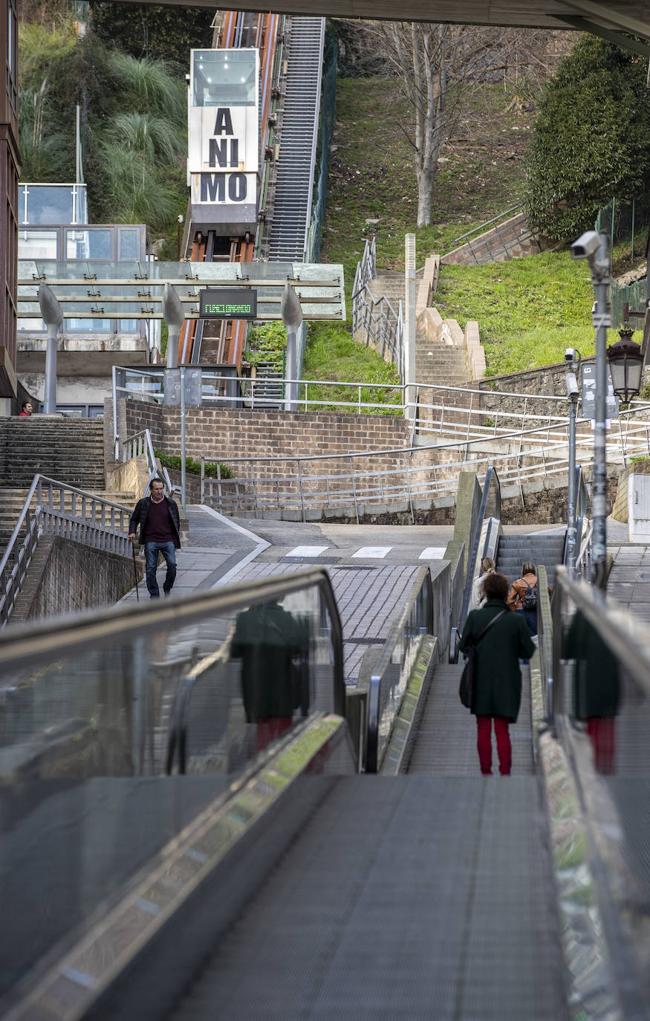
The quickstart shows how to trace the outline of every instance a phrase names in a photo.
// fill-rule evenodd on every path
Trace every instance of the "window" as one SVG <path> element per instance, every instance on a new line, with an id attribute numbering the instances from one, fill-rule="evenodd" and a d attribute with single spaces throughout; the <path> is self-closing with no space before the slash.
<path id="1" fill-rule="evenodd" d="M 109 228 L 90 228 L 82 230 L 66 230 L 66 245 L 65 258 L 73 260 L 79 259 L 90 260 L 111 260 L 113 249 L 113 231 Z"/>
<path id="2" fill-rule="evenodd" d="M 141 256 L 139 238 L 140 240 L 140 230 L 132 228 L 119 228 L 119 244 L 118 261 L 133 261 L 138 260 Z"/>
<path id="3" fill-rule="evenodd" d="M 257 97 L 257 50 L 197 50 L 192 52 L 193 98 L 193 105 L 197 107 L 208 106 L 255 106 Z"/>
<path id="4" fill-rule="evenodd" d="M 22 228 L 19 235 L 19 259 L 55 260 L 57 256 L 57 230 L 29 229 Z"/>

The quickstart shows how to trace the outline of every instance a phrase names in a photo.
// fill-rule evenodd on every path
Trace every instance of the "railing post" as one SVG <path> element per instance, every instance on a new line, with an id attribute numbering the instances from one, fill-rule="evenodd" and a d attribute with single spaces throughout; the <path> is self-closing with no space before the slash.
<path id="1" fill-rule="evenodd" d="M 217 499 L 219 510 L 223 511 L 222 497 L 221 474 L 221 466 L 220 462 L 217 462 Z"/>
<path id="2" fill-rule="evenodd" d="M 200 503 L 203 504 L 205 503 L 205 458 L 201 455 L 200 462 Z"/>
<path id="3" fill-rule="evenodd" d="M 356 477 L 354 471 L 354 465 L 352 457 L 349 458 L 352 474 L 353 490 L 353 494 L 355 513 L 356 523 L 359 524 L 359 516 L 357 494 L 356 481 Z"/>
<path id="4" fill-rule="evenodd" d="M 299 489 L 300 501 L 301 509 L 302 521 L 305 522 L 305 511 L 304 498 L 302 476 L 301 460 L 299 458 L 298 463 L 298 473 Z"/>

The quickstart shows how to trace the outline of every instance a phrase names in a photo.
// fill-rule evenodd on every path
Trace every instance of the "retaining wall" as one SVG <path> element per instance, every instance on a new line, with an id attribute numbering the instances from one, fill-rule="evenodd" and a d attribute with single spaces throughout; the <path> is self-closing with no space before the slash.
<path id="1" fill-rule="evenodd" d="M 133 587 L 133 560 L 59 537 L 45 536 L 40 539 L 10 620 L 12 624 L 104 606 L 112 605 Z M 142 576 L 142 565 L 138 563 L 138 570 Z"/>

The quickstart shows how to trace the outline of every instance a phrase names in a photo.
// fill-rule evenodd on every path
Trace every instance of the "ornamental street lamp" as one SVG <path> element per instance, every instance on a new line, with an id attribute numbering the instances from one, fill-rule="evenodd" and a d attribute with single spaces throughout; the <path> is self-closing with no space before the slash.
<path id="1" fill-rule="evenodd" d="M 631 339 L 634 331 L 627 326 L 619 331 L 620 340 L 607 349 L 607 356 L 614 393 L 622 403 L 627 404 L 640 393 L 644 358 L 642 347 Z"/>

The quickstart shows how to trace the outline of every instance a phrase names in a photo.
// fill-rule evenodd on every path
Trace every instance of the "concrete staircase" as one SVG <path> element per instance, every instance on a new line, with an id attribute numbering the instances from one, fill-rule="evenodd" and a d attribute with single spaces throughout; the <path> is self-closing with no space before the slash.
<path id="1" fill-rule="evenodd" d="M 556 566 L 562 562 L 565 537 L 563 530 L 549 535 L 537 534 L 514 534 L 502 535 L 499 542 L 496 567 L 502 573 L 512 582 L 521 576 L 521 568 L 524 561 L 531 561 L 536 565 L 543 565 L 547 571 L 549 585 L 553 586 L 555 582 Z"/>
<path id="2" fill-rule="evenodd" d="M 30 486 L 34 475 L 40 473 L 57 481 L 89 491 L 102 491 L 105 485 L 103 421 L 42 416 L 35 416 L 29 419 L 11 418 L 0 419 L 0 486 L 15 489 Z"/>
<path id="3" fill-rule="evenodd" d="M 464 385 L 470 375 L 467 364 L 465 338 L 460 326 L 453 320 L 443 320 L 434 309 L 428 309 L 425 318 L 419 313 L 416 343 L 416 380 L 421 384 L 459 386 Z M 397 271 L 383 271 L 369 282 L 370 291 L 377 300 L 385 296 L 397 313 L 400 301 L 404 302 L 404 273 Z M 427 400 L 425 391 L 423 399 Z"/>
<path id="4" fill-rule="evenodd" d="M 441 260 L 442 264 L 482 264 L 505 261 L 541 252 L 545 248 L 531 232 L 524 211 L 518 213 L 442 256 Z"/>

